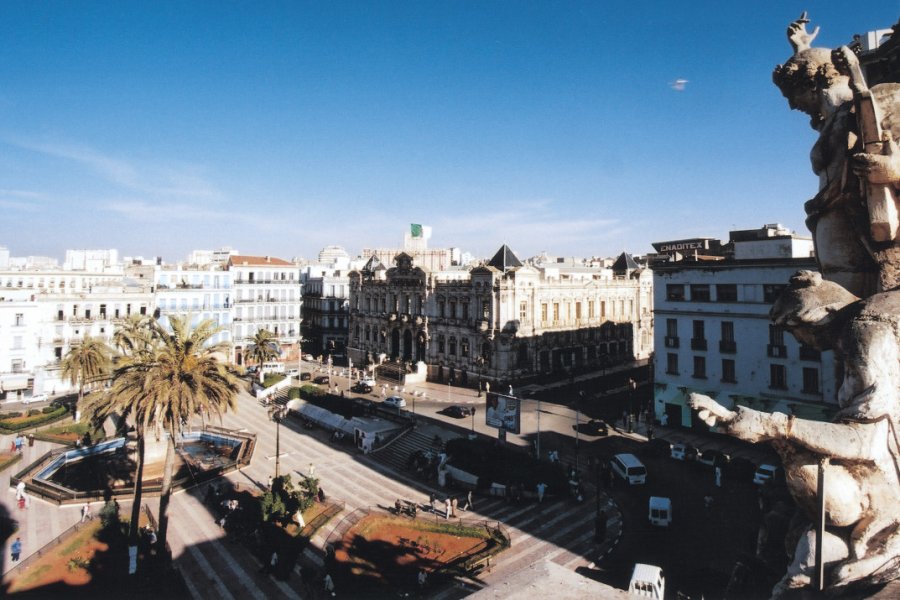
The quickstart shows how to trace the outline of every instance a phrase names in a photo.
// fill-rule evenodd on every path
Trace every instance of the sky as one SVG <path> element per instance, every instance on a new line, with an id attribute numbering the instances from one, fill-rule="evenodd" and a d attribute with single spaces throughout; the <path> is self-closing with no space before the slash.
<path id="1" fill-rule="evenodd" d="M 859 2 L 767 0 L 750 2 L 452 1 L 128 2 L 1 0 L 0 11 L 0 241 L 15 256 L 38 255 L 62 258 L 66 249 L 117 248 L 121 255 L 183 260 L 191 250 L 230 246 L 245 254 L 314 258 L 325 245 L 341 245 L 354 257 L 365 247 L 400 247 L 411 222 L 433 227 L 430 247 L 457 247 L 476 256 L 490 256 L 505 242 L 522 258 L 541 253 L 580 257 L 652 252 L 651 242 L 696 237 L 728 238 L 728 231 L 779 223 L 806 235 L 802 205 L 818 188 L 807 157 L 816 136 L 804 114 L 792 112 L 771 79 L 772 68 L 791 57 L 785 27 L 805 9 L 820 32 L 814 46 L 834 47 L 850 42 L 854 34 L 893 26 L 900 16 L 897 0 Z"/>

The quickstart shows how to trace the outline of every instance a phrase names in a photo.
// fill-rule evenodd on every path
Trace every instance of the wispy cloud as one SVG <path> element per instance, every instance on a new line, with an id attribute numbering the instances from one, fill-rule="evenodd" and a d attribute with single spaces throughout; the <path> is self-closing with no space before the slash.
<path id="1" fill-rule="evenodd" d="M 0 189 L 0 208 L 26 212 L 36 212 L 43 209 L 43 204 L 47 199 L 45 195 L 40 193 L 26 190 L 6 189 Z"/>
<path id="2" fill-rule="evenodd" d="M 15 138 L 5 140 L 10 144 L 23 149 L 66 160 L 79 164 L 112 184 L 132 191 L 159 196 L 177 196 L 201 199 L 221 199 L 222 195 L 212 183 L 203 177 L 201 168 L 193 165 L 158 164 L 151 161 L 139 161 L 126 159 L 105 154 L 87 145 L 54 141 L 49 142 Z"/>

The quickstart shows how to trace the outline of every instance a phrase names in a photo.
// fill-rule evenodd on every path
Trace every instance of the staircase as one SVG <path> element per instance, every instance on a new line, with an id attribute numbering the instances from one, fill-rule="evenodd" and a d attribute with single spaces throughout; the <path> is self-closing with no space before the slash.
<path id="1" fill-rule="evenodd" d="M 439 450 L 434 444 L 434 436 L 417 431 L 413 429 L 398 438 L 385 448 L 374 454 L 373 458 L 380 463 L 385 465 L 394 470 L 401 473 L 407 471 L 407 467 L 410 456 L 417 451 Z"/>

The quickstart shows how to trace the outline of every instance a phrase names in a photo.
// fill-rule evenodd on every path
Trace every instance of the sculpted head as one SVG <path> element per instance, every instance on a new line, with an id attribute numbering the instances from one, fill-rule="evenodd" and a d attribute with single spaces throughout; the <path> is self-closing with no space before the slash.
<path id="1" fill-rule="evenodd" d="M 778 65 L 773 72 L 773 80 L 788 100 L 790 107 L 810 115 L 812 128 L 817 129 L 824 118 L 822 111 L 823 93 L 838 85 L 848 86 L 848 78 L 839 73 L 831 58 L 831 51 L 824 48 L 809 48 L 797 52 L 783 65 Z"/>
<path id="2" fill-rule="evenodd" d="M 800 271 L 791 277 L 789 285 L 778 298 L 770 311 L 770 317 L 773 323 L 792 332 L 797 339 L 820 350 L 829 348 L 833 336 L 830 325 L 836 313 L 851 303 L 855 302 L 859 299 L 841 286 L 831 281 L 823 280 L 820 273 L 809 271 Z"/>

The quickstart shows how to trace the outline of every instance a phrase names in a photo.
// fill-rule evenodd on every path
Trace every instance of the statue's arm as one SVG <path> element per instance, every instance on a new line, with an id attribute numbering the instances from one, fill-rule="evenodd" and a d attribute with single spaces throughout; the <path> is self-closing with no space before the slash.
<path id="1" fill-rule="evenodd" d="M 706 423 L 722 432 L 752 443 L 770 440 L 783 440 L 793 442 L 810 450 L 833 458 L 849 460 L 871 459 L 881 455 L 884 444 L 875 443 L 884 439 L 885 422 L 871 423 L 826 423 L 795 418 L 782 413 L 771 413 L 758 411 L 740 406 L 733 411 L 726 409 L 710 397 L 695 393 L 690 396 L 689 403 Z"/>

